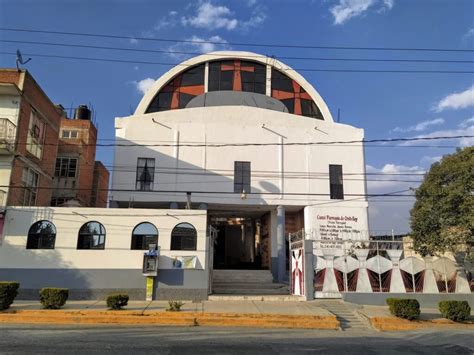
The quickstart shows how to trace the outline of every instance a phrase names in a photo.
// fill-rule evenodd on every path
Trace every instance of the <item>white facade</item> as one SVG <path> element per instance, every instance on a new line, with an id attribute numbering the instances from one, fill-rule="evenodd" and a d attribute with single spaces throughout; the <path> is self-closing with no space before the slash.
<path id="1" fill-rule="evenodd" d="M 142 273 L 143 257 L 146 250 L 131 250 L 132 233 L 135 227 L 141 223 L 146 222 L 153 224 L 158 230 L 158 275 L 155 281 L 155 294 L 166 293 L 200 292 L 204 298 L 208 292 L 208 238 L 206 238 L 206 211 L 169 210 L 81 208 L 47 207 L 7 207 L 3 235 L 0 239 L 0 280 L 5 281 L 11 280 L 20 282 L 23 296 L 27 297 L 43 287 L 66 287 L 72 290 L 74 298 L 92 298 L 118 290 L 128 291 L 132 297 L 144 299 L 146 278 Z M 31 226 L 37 221 L 47 221 L 53 224 L 56 230 L 54 249 L 27 249 L 28 234 Z M 105 229 L 105 249 L 78 250 L 78 232 L 84 224 L 91 221 L 101 223 Z M 181 223 L 190 223 L 197 232 L 196 250 L 171 250 L 171 234 L 174 228 Z M 187 256 L 196 258 L 195 268 L 186 270 L 176 269 L 173 265 L 173 259 Z M 188 281 L 185 277 L 196 278 L 196 282 Z"/>

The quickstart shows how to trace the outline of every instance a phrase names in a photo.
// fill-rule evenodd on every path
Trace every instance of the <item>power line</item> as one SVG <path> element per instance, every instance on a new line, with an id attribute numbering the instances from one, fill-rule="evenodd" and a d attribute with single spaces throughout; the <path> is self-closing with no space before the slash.
<path id="1" fill-rule="evenodd" d="M 148 49 L 117 47 L 100 46 L 62 43 L 16 40 L 0 39 L 0 42 L 11 43 L 17 43 L 37 45 L 61 47 L 81 48 L 122 51 L 146 53 L 177 54 L 181 54 L 197 56 L 203 54 L 200 52 L 180 51 L 170 50 Z M 289 60 L 300 60 L 323 61 L 361 62 L 389 62 L 412 63 L 448 63 L 467 64 L 474 63 L 474 60 L 443 60 L 421 59 L 386 59 L 364 58 L 339 58 L 317 57 L 304 57 L 282 56 L 275 56 L 276 59 Z M 234 55 L 226 54 L 209 53 L 205 55 L 221 57 L 234 57 Z M 261 58 L 261 55 L 244 55 L 243 58 Z M 174 63 L 161 63 L 164 65 L 178 65 Z"/>
<path id="2" fill-rule="evenodd" d="M 196 147 L 201 148 L 206 147 L 211 148 L 234 147 L 272 146 L 305 146 L 328 145 L 328 146 L 336 144 L 343 145 L 373 143 L 396 142 L 429 141 L 452 139 L 470 138 L 474 138 L 474 135 L 457 135 L 455 136 L 416 137 L 406 138 L 393 138 L 362 140 L 340 141 L 330 141 L 326 142 L 322 141 L 314 142 L 294 142 L 280 143 L 278 142 L 270 143 L 199 143 L 195 144 L 181 143 L 166 144 L 160 143 L 140 144 L 136 143 L 112 143 L 108 144 L 104 143 L 90 144 L 81 144 L 82 147 L 92 146 L 107 147 Z M 43 146 L 71 146 L 67 143 L 43 143 Z M 17 142 L 16 145 L 30 145 L 26 142 Z"/>
<path id="3" fill-rule="evenodd" d="M 278 70 L 286 71 L 309 72 L 329 72 L 352 73 L 402 73 L 425 74 L 474 74 L 474 71 L 456 70 L 376 70 L 354 69 L 328 69 L 306 68 L 295 68 L 287 69 L 283 68 Z M 37 53 L 23 53 L 24 55 L 49 58 L 79 60 L 105 62 L 125 63 L 132 64 L 161 65 L 164 66 L 177 66 L 190 67 L 190 65 L 177 63 L 171 63 L 130 60 L 84 57 L 72 56 L 52 55 Z M 2 54 L 17 56 L 15 52 L 0 52 Z"/>
<path id="4" fill-rule="evenodd" d="M 240 193 L 236 193 L 232 191 L 210 191 L 188 190 L 158 190 L 146 191 L 131 189 L 118 189 L 110 188 L 106 189 L 102 188 L 98 188 L 93 191 L 122 192 L 127 192 L 153 194 L 161 193 L 182 194 L 209 194 L 232 195 L 240 195 Z M 330 193 L 321 193 L 299 192 L 248 192 L 247 195 L 263 195 L 296 196 L 330 196 Z M 356 194 L 344 193 L 345 196 L 374 197 L 388 196 L 401 197 L 413 197 L 413 194 Z M 87 191 L 92 190 L 87 188 L 75 188 L 63 187 L 59 188 L 53 187 L 38 186 L 34 189 L 41 190 L 60 190 Z M 31 190 L 32 187 L 11 185 L 0 185 L 0 188 L 21 189 L 26 189 Z"/>
<path id="5" fill-rule="evenodd" d="M 256 47 L 279 48 L 317 49 L 346 50 L 362 50 L 385 51 L 412 51 L 435 52 L 474 52 L 474 49 L 437 48 L 391 47 L 369 47 L 347 46 L 330 46 L 314 45 L 292 44 L 280 44 L 258 43 L 230 42 L 203 40 L 187 40 L 166 38 L 129 36 L 93 33 L 70 32 L 62 31 L 53 31 L 33 29 L 15 28 L 11 28 L 1 27 L 0 31 L 20 32 L 29 33 L 37 33 L 59 35 L 76 36 L 102 38 L 121 39 L 178 43 L 209 44 L 239 46 Z"/>

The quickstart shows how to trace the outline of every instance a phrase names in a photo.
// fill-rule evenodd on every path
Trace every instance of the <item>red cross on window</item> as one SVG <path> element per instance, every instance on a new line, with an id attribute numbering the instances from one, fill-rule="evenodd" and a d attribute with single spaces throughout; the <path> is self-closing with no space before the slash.
<path id="1" fill-rule="evenodd" d="M 239 60 L 235 60 L 233 64 L 234 65 L 222 64 L 221 66 L 221 70 L 224 71 L 232 70 L 233 72 L 233 91 L 242 91 L 242 87 L 241 74 L 242 71 L 250 72 L 254 72 L 255 71 L 255 67 L 251 66 L 241 66 L 241 61 Z"/>
<path id="2" fill-rule="evenodd" d="M 302 110 L 301 99 L 312 100 L 311 96 L 302 89 L 300 85 L 293 80 L 292 83 L 293 88 L 293 92 L 289 92 L 278 90 L 272 90 L 272 97 L 281 100 L 290 99 L 294 99 L 294 114 L 302 115 Z"/>
<path id="3" fill-rule="evenodd" d="M 182 75 L 180 75 L 175 78 L 162 89 L 161 92 L 172 92 L 172 97 L 170 109 L 176 109 L 180 108 L 179 103 L 179 94 L 182 93 L 197 96 L 204 93 L 204 85 L 181 86 L 182 79 Z"/>

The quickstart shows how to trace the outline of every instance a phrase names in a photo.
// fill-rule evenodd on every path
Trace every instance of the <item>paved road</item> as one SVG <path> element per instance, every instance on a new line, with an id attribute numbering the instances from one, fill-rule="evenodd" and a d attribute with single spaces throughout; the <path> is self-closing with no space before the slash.
<path id="1" fill-rule="evenodd" d="M 0 354 L 32 353 L 37 354 L 65 353 L 92 354 L 138 354 L 143 353 L 166 354 L 252 354 L 274 353 L 279 354 L 316 353 L 320 354 L 331 353 L 369 354 L 374 353 L 393 354 L 474 354 L 474 337 L 471 332 L 459 331 L 392 333 L 380 333 L 372 331 L 351 332 L 307 330 L 284 330 L 237 328 L 177 327 L 67 326 L 0 325 Z"/>

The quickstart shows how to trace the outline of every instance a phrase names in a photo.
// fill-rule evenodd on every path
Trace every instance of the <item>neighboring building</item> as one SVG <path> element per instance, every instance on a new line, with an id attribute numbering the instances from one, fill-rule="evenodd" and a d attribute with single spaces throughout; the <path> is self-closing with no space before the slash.
<path id="1" fill-rule="evenodd" d="M 144 96 L 133 115 L 116 119 L 116 146 L 114 164 L 122 169 L 112 175 L 111 206 L 126 208 L 190 208 L 208 210 L 208 225 L 217 232 L 213 269 L 258 269 L 271 271 L 274 280 L 281 282 L 288 278 L 287 234 L 305 229 L 316 238 L 330 240 L 353 239 L 368 240 L 368 228 L 364 152 L 363 143 L 343 144 L 337 142 L 362 142 L 364 134 L 362 129 L 334 122 L 327 105 L 315 89 L 297 72 L 278 60 L 253 53 L 241 52 L 215 52 L 190 59 L 173 68 L 160 77 Z"/>
<path id="2" fill-rule="evenodd" d="M 19 71 L 15 69 L 0 69 L 0 187 L 0 202 L 3 209 L 6 205 L 15 206 L 50 206 L 60 123 L 61 118 L 55 106 L 29 73 L 23 70 Z"/>
<path id="3" fill-rule="evenodd" d="M 62 113 L 59 136 L 59 144 L 55 168 L 54 190 L 51 202 L 51 206 L 60 206 L 71 200 L 84 207 L 107 207 L 107 201 L 109 173 L 102 163 L 95 161 L 97 137 L 97 130 L 91 119 L 91 111 L 87 106 L 81 105 L 75 111 L 74 118 L 68 118 L 61 106 L 58 106 L 58 110 Z"/>

